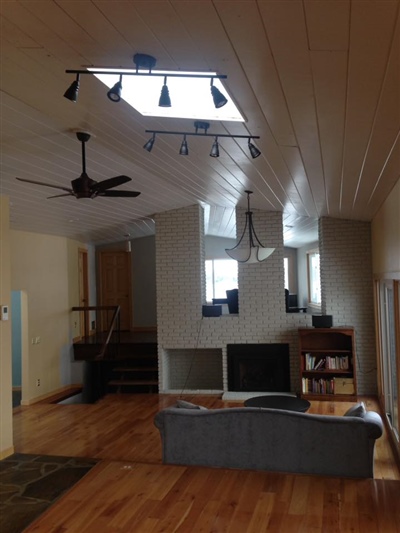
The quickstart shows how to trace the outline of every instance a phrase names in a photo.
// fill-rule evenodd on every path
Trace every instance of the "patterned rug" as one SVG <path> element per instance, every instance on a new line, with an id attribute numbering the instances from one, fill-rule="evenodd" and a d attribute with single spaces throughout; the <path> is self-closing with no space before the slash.
<path id="1" fill-rule="evenodd" d="M 64 493 L 88 473 L 99 460 L 56 456 L 47 456 L 24 454 L 15 454 L 0 461 L 0 533 L 20 533 L 34 520 L 48 508 Z"/>

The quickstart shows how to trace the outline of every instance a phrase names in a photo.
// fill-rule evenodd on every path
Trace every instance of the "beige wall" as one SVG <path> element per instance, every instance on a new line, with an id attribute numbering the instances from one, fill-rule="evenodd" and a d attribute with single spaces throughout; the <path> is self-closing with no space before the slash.
<path id="1" fill-rule="evenodd" d="M 6 321 L 0 321 L 0 459 L 13 453 L 12 401 L 12 394 L 11 389 L 12 383 L 11 374 L 12 370 L 11 345 L 11 320 Z M 10 270 L 11 263 L 10 258 L 9 204 L 8 198 L 0 196 L 0 305 L 10 305 L 11 301 L 11 293 Z"/>
<path id="2" fill-rule="evenodd" d="M 11 261 L 12 266 L 11 281 L 12 290 L 23 290 L 27 293 L 28 307 L 28 326 L 25 332 L 28 342 L 28 355 L 24 363 L 23 375 L 27 376 L 23 383 L 22 400 L 24 404 L 29 403 L 36 398 L 53 392 L 66 384 L 62 374 L 62 369 L 68 368 L 71 357 L 71 340 L 79 330 L 79 324 L 74 328 L 70 310 L 72 306 L 79 305 L 78 293 L 78 249 L 84 247 L 82 243 L 60 237 L 17 231 L 10 231 Z M 32 339 L 40 341 L 33 344 Z M 41 386 L 36 386 L 39 379 Z"/>
<path id="3" fill-rule="evenodd" d="M 373 220 L 372 227 L 373 270 L 375 277 L 388 277 L 392 279 L 400 279 L 400 179 Z"/>

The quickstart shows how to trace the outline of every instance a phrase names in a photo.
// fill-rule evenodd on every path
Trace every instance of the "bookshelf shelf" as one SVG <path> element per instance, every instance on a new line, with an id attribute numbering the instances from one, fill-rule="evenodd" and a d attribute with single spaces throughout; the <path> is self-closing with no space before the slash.
<path id="1" fill-rule="evenodd" d="M 301 396 L 307 399 L 334 400 L 350 400 L 355 398 L 357 393 L 355 362 L 355 337 L 353 328 L 299 328 L 299 350 L 302 393 Z"/>

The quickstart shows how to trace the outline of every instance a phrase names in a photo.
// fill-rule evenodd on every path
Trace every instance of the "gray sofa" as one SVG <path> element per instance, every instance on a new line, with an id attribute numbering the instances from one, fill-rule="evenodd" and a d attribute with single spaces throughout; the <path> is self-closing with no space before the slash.
<path id="1" fill-rule="evenodd" d="M 162 444 L 162 463 L 288 472 L 331 476 L 372 478 L 375 440 L 381 436 L 383 431 L 382 419 L 379 414 L 371 411 L 356 414 L 357 409 L 353 409 L 349 416 L 329 416 L 253 407 L 243 407 L 219 409 L 210 409 L 180 408 L 174 406 L 161 410 L 155 417 L 154 422 L 160 433 Z"/>

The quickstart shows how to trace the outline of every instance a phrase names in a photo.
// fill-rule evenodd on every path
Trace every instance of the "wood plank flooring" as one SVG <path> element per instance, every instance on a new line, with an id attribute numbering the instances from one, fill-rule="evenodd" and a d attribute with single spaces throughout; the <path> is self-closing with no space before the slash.
<path id="1" fill-rule="evenodd" d="M 14 444 L 17 452 L 99 458 L 103 460 L 66 495 L 27 529 L 24 533 L 247 533 L 400 533 L 400 476 L 386 434 L 377 441 L 375 457 L 375 480 L 361 480 L 251 471 L 162 465 L 160 438 L 152 420 L 158 410 L 174 403 L 176 396 L 144 395 L 109 395 L 93 405 L 34 405 L 21 408 L 14 416 Z M 352 404 L 345 402 L 312 402 L 310 413 L 341 414 Z M 224 402 L 216 396 L 187 396 L 183 398 L 212 408 L 238 406 L 239 402 Z M 379 410 L 376 400 L 363 397 L 368 409 Z"/>

